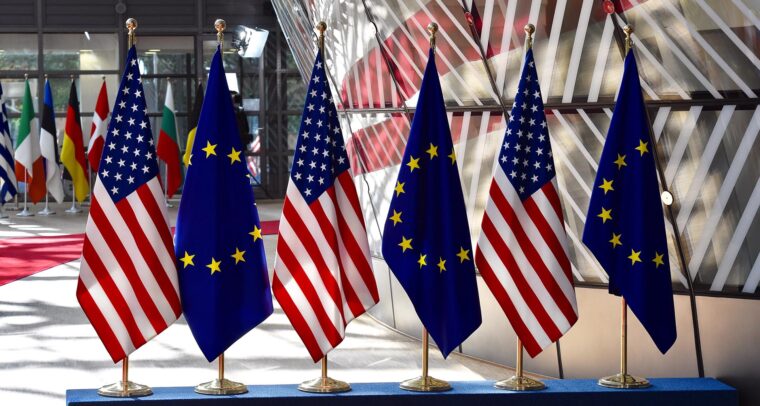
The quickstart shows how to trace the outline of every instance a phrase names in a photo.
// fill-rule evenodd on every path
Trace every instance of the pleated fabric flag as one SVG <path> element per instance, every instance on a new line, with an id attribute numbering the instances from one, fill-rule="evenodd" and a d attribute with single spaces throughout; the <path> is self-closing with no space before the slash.
<path id="1" fill-rule="evenodd" d="M 178 259 L 180 290 L 183 308 L 188 324 L 204 356 L 211 362 L 241 337 L 267 318 L 273 311 L 273 306 L 261 229 L 253 191 L 249 181 L 231 99 L 222 62 L 221 48 L 217 48 L 211 63 L 207 92 L 205 96 L 178 214 L 176 230 L 176 255 Z"/>

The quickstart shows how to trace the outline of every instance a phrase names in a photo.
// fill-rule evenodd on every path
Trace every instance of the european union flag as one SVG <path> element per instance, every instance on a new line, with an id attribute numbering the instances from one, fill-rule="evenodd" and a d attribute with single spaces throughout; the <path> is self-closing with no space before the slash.
<path id="1" fill-rule="evenodd" d="M 424 75 L 408 141 L 393 194 L 384 230 L 382 251 L 386 261 L 410 298 L 418 315 L 445 357 L 480 326 L 481 316 L 467 215 L 443 98 L 435 63 L 435 53 L 431 50 Z"/>
<path id="2" fill-rule="evenodd" d="M 656 146 L 651 143 L 646 112 L 634 52 L 629 51 L 625 60 L 624 73 L 615 108 L 600 161 L 587 216 L 583 239 L 609 276 L 609 292 L 624 297 L 628 305 L 646 329 L 661 352 L 665 353 L 676 340 L 676 331 L 674 309 L 665 226 L 653 153 Z"/>
<path id="3" fill-rule="evenodd" d="M 271 294 L 261 230 L 253 192 L 248 180 L 243 147 L 240 140 L 232 103 L 221 58 L 221 52 L 218 47 L 211 64 L 207 89 L 203 103 L 188 169 L 176 226 L 176 255 L 178 259 L 180 293 L 184 313 L 191 330 L 202 352 L 210 362 L 246 333 L 267 318 L 273 311 Z"/>

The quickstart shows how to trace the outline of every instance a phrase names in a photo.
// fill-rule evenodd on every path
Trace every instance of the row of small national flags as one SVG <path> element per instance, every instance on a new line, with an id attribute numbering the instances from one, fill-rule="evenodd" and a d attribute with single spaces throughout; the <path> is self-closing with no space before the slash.
<path id="1" fill-rule="evenodd" d="M 183 313 L 202 352 L 210 362 L 273 312 L 272 293 L 316 362 L 343 341 L 347 324 L 379 301 L 364 221 L 321 50 L 317 54 L 309 83 L 279 229 L 273 280 L 270 288 L 261 227 L 229 93 L 219 47 L 211 63 L 209 79 L 187 163 L 188 169 L 173 242 L 169 228 L 152 134 L 148 123 L 135 47 L 130 48 L 99 165 L 83 251 L 77 298 L 114 361 L 120 360 L 168 327 Z M 566 333 L 579 318 L 550 140 L 532 50 L 527 50 L 523 70 L 494 173 L 479 240 L 473 250 L 456 157 L 433 53 L 431 48 L 408 141 L 393 190 L 381 247 L 385 260 L 409 296 L 420 319 L 446 357 L 481 325 L 481 310 L 475 270 L 477 266 L 529 354 L 535 356 Z M 664 223 L 640 83 L 633 53 L 627 53 L 623 81 L 594 186 L 583 239 L 610 276 L 610 293 L 622 295 L 663 353 L 675 342 L 675 322 Z"/>
<path id="2" fill-rule="evenodd" d="M 59 204 L 64 198 L 61 163 L 65 170 L 66 178 L 72 180 L 75 198 L 82 203 L 90 193 L 90 172 L 97 173 L 103 149 L 108 136 L 107 128 L 110 111 L 106 83 L 104 79 L 95 105 L 88 146 L 84 143 L 76 85 L 72 80 L 61 149 L 59 151 L 52 93 L 49 80 L 45 82 L 44 102 L 40 118 L 40 127 L 37 133 L 33 101 L 28 80 L 24 84 L 25 90 L 14 150 L 5 103 L 0 85 L 0 135 L 0 205 L 7 203 L 18 194 L 18 182 L 25 182 L 29 200 L 33 203 L 41 201 L 49 193 Z M 171 82 L 167 86 L 161 122 L 161 129 L 157 142 L 157 157 L 166 164 L 166 195 L 171 198 L 183 183 L 181 161 L 186 165 L 192 146 L 203 97 L 203 85 L 199 84 L 193 111 L 189 121 L 191 129 L 188 135 L 185 155 L 180 157 Z M 255 176 L 255 167 L 251 165 L 250 172 Z M 253 144 L 260 147 L 257 138 Z M 253 152 L 259 152 L 257 147 Z"/>

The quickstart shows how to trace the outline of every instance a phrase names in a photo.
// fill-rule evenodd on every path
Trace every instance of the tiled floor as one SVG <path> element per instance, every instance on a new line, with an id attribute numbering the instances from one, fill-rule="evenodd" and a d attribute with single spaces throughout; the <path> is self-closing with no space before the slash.
<path id="1" fill-rule="evenodd" d="M 0 287 L 0 405 L 61 405 L 67 388 L 93 388 L 118 380 L 121 366 L 113 364 L 78 305 L 74 296 L 79 262 L 74 261 Z M 283 313 L 275 303 L 275 313 L 263 323 L 230 348 L 226 355 L 227 377 L 248 384 L 294 384 L 319 375 L 319 365 L 313 364 L 302 344 Z M 330 356 L 330 376 L 353 382 L 398 381 L 419 375 L 420 361 L 420 344 L 364 315 L 349 325 L 346 339 Z M 191 386 L 216 377 L 216 364 L 209 364 L 200 353 L 184 320 L 180 320 L 130 357 L 130 376 L 134 381 L 154 386 Z M 54 206 L 58 215 L 47 217 L 17 218 L 12 211 L 9 219 L 0 219 L 0 238 L 41 235 L 54 235 L 83 232 L 87 214 L 68 215 L 63 212 L 69 205 Z M 463 380 L 498 379 L 510 376 L 511 370 L 455 355 L 444 361 L 436 349 L 431 349 L 431 375 L 452 381 Z M 279 219 L 281 202 L 259 202 L 261 220 Z M 266 236 L 265 241 L 270 269 L 274 256 L 276 236 Z M 170 210 L 172 221 L 176 216 L 176 207 Z"/>

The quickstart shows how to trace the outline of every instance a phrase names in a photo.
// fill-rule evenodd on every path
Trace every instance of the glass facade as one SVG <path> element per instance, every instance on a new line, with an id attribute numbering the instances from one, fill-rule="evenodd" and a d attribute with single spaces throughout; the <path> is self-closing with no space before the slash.
<path id="1" fill-rule="evenodd" d="M 113 103 L 119 80 L 125 51 L 118 32 L 99 32 L 55 33 L 44 29 L 34 34 L 0 33 L 0 74 L 11 123 L 11 135 L 15 137 L 24 89 L 24 76 L 28 75 L 37 115 L 42 103 L 44 79 L 50 79 L 57 125 L 60 135 L 64 127 L 71 79 L 77 84 L 85 146 L 88 144 L 93 111 L 102 82 L 106 81 L 110 103 Z M 280 31 L 274 30 L 268 39 L 264 54 L 257 58 L 241 58 L 231 46 L 229 34 L 225 40 L 223 58 L 231 89 L 241 94 L 240 108 L 247 118 L 250 144 L 247 153 L 248 166 L 253 174 L 253 184 L 259 194 L 270 197 L 281 197 L 288 179 L 271 174 L 288 171 L 282 158 L 292 155 L 292 145 L 279 145 L 278 138 L 286 140 L 297 132 L 301 106 L 296 106 L 306 89 Z M 180 154 L 185 151 L 189 117 L 195 99 L 199 81 L 205 83 L 211 60 L 217 45 L 216 34 L 144 34 L 138 33 L 138 55 L 148 111 L 154 136 L 158 135 L 168 82 L 172 84 Z M 283 126 L 275 126 L 269 131 L 263 131 L 269 116 L 279 118 Z"/>
<path id="2" fill-rule="evenodd" d="M 505 129 L 504 116 L 512 102 L 524 54 L 524 25 L 531 21 L 536 27 L 534 50 L 548 118 L 576 281 L 580 284 L 605 285 L 607 277 L 580 241 L 592 186 L 622 72 L 622 26 L 628 22 L 635 27 L 634 46 L 666 188 L 674 194 L 673 222 L 667 224 L 670 239 L 672 277 L 676 291 L 686 292 L 688 274 L 697 293 L 760 297 L 760 215 L 760 141 L 756 141 L 760 126 L 760 2 L 756 0 L 632 0 L 616 2 L 616 14 L 607 14 L 598 0 L 467 0 L 407 1 L 403 0 L 348 2 L 276 0 L 272 1 L 302 76 L 308 75 L 314 58 L 315 40 L 314 22 L 324 20 L 328 25 L 326 40 L 327 65 L 339 103 L 345 136 L 361 189 L 374 254 L 380 258 L 380 234 L 387 209 L 409 127 L 427 57 L 428 43 L 427 23 L 438 22 L 437 63 L 456 149 L 473 240 L 477 239 L 493 165 Z M 683 266 L 676 248 L 677 240 L 683 248 Z"/>

